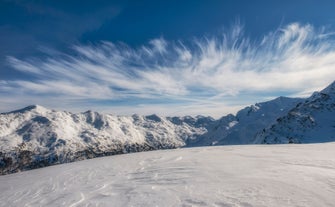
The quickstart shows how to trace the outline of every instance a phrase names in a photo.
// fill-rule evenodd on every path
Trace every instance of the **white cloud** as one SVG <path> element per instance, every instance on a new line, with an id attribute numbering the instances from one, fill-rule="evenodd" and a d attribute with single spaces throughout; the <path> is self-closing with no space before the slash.
<path id="1" fill-rule="evenodd" d="M 167 52 L 167 50 L 166 52 L 167 42 L 162 38 L 158 39 L 154 39 L 149 42 L 153 47 L 152 46 L 152 50 L 159 52 L 161 54 L 163 54 Z"/>
<path id="2" fill-rule="evenodd" d="M 152 40 L 146 45 L 136 48 L 132 48 L 124 44 L 114 44 L 106 41 L 95 45 L 75 45 L 73 54 L 60 54 L 43 59 L 27 59 L 21 60 L 14 57 L 8 57 L 8 61 L 14 69 L 34 77 L 30 79 L 0 81 L 0 94 L 6 94 L 8 100 L 17 98 L 16 103 L 25 104 L 29 100 L 49 107 L 50 102 L 44 101 L 45 97 L 53 97 L 53 100 L 61 100 L 59 104 L 68 107 L 68 103 L 77 104 L 79 109 L 84 101 L 89 102 L 93 100 L 131 100 L 138 99 L 159 100 L 163 99 L 178 103 L 178 109 L 170 109 L 171 105 L 166 103 L 153 104 L 149 102 L 143 105 L 136 105 L 138 110 L 145 111 L 152 110 L 152 113 L 172 113 L 180 110 L 186 113 L 196 112 L 203 113 L 207 110 L 209 114 L 227 113 L 237 106 L 254 103 L 247 100 L 252 95 L 257 100 L 261 101 L 270 96 L 283 95 L 305 95 L 313 91 L 321 89 L 334 80 L 335 74 L 335 44 L 332 38 L 334 33 L 323 28 L 319 30 L 308 24 L 304 25 L 293 23 L 266 35 L 259 41 L 252 42 L 244 36 L 242 27 L 238 24 L 228 32 L 216 37 L 207 37 L 186 42 L 168 42 L 162 38 Z M 125 107 L 118 106 L 120 112 L 125 111 Z M 6 106 L 0 106 L 1 110 L 6 110 Z M 212 102 L 204 104 L 206 99 Z M 101 109 L 106 106 L 98 105 Z M 130 104 L 129 108 L 135 106 Z"/>

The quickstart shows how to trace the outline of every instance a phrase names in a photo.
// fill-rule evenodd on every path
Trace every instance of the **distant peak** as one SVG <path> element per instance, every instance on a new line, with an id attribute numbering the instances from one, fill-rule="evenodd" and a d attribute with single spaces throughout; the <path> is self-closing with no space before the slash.
<path id="1" fill-rule="evenodd" d="M 278 99 L 280 100 L 285 99 L 291 99 L 289 98 L 284 96 L 280 96 L 275 99 Z"/>
<path id="2" fill-rule="evenodd" d="M 48 110 L 44 107 L 39 105 L 31 105 L 26 107 L 23 109 L 30 110 Z"/>
<path id="3" fill-rule="evenodd" d="M 146 116 L 145 117 L 146 119 L 157 122 L 161 122 L 162 120 L 158 115 L 154 114 Z"/>
<path id="4" fill-rule="evenodd" d="M 200 119 L 212 121 L 216 120 L 214 118 L 210 116 L 199 115 L 198 114 L 195 118 L 199 120 Z"/>
<path id="5" fill-rule="evenodd" d="M 41 113 L 42 112 L 47 110 L 49 110 L 43 107 L 44 106 L 36 105 L 30 105 L 26 107 L 21 109 L 15 110 L 7 113 L 22 113 L 29 112 L 33 111 Z"/>
<path id="6" fill-rule="evenodd" d="M 335 81 L 333 82 L 324 89 L 320 92 L 322 93 L 326 93 L 327 94 L 331 93 L 335 93 Z"/>
<path id="7" fill-rule="evenodd" d="M 22 109 L 23 110 L 27 111 L 30 110 L 36 109 L 41 106 L 38 105 L 30 105 Z"/>
<path id="8" fill-rule="evenodd" d="M 295 99 L 296 98 L 292 98 L 284 96 L 280 96 L 272 100 L 269 101 L 286 101 Z"/>

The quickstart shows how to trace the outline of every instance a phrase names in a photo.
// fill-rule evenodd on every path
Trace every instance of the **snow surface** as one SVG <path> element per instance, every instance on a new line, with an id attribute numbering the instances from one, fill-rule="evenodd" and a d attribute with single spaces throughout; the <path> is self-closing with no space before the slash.
<path id="1" fill-rule="evenodd" d="M 0 206 L 127 206 L 266 206 L 335 206 L 335 143 L 322 143 L 324 144 L 278 145 L 258 145 L 207 147 L 157 151 L 121 155 L 92 159 L 13 174 L 0 176 Z"/>

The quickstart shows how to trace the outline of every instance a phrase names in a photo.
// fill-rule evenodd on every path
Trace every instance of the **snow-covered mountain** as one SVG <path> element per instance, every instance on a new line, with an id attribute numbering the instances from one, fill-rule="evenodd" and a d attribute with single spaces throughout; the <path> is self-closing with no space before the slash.
<path id="1" fill-rule="evenodd" d="M 61 163 L 108 155 L 159 149 L 165 149 L 181 147 L 185 145 L 185 141 L 205 133 L 206 129 L 200 125 L 196 127 L 189 125 L 186 120 L 178 124 L 175 124 L 166 118 L 155 115 L 145 116 L 134 115 L 132 116 L 117 116 L 101 114 L 96 112 L 88 111 L 83 113 L 75 114 L 67 112 L 50 110 L 40 106 L 30 106 L 20 110 L 2 114 L 0 116 L 0 169 L 2 174 L 26 169 L 30 169 L 45 166 L 52 164 Z"/>
<path id="2" fill-rule="evenodd" d="M 235 144 L 248 144 L 252 143 L 254 138 L 258 132 L 272 124 L 275 123 L 276 119 L 286 114 L 291 109 L 304 99 L 296 98 L 279 97 L 273 100 L 256 104 L 245 108 L 237 112 L 236 116 L 229 114 L 214 122 L 211 122 L 207 128 L 207 132 L 199 137 L 197 140 L 190 140 L 193 142 L 188 144 L 191 146 L 228 145 Z"/>
<path id="3" fill-rule="evenodd" d="M 320 92 L 316 92 L 310 97 L 305 100 L 289 111 L 285 116 L 278 118 L 274 124 L 265 129 L 256 136 L 254 143 L 264 143 L 268 144 L 285 143 L 315 143 L 335 141 L 335 81 L 326 88 Z"/>
<path id="4" fill-rule="evenodd" d="M 258 103 L 240 110 L 236 115 L 229 114 L 217 120 L 206 116 L 164 117 L 155 115 L 145 116 L 134 115 L 130 116 L 117 116 L 89 111 L 77 114 L 63 111 L 50 110 L 40 106 L 30 106 L 20 110 L 0 114 L 0 174 L 3 174 L 41 167 L 59 163 L 63 163 L 101 156 L 134 152 L 184 147 L 239 144 L 286 143 L 305 143 L 335 141 L 335 82 L 321 92 L 317 92 L 307 99 L 303 99 L 280 97 L 268 102 Z"/>
<path id="5" fill-rule="evenodd" d="M 250 135 L 254 134 L 257 129 L 262 129 L 293 106 L 300 99 L 281 98 L 271 101 L 257 104 L 246 108 L 238 112 L 236 116 L 229 115 L 217 120 L 210 117 L 200 116 L 193 117 L 189 116 L 181 117 L 161 117 L 156 115 L 144 116 L 135 115 L 131 116 L 117 116 L 89 111 L 76 114 L 70 112 L 50 110 L 38 105 L 27 107 L 23 109 L 7 113 L 0 114 L 0 169 L 2 174 L 46 166 L 53 164 L 70 162 L 95 157 L 132 152 L 146 151 L 158 149 L 168 149 L 186 146 L 207 146 L 215 144 L 245 144 L 250 143 Z"/>

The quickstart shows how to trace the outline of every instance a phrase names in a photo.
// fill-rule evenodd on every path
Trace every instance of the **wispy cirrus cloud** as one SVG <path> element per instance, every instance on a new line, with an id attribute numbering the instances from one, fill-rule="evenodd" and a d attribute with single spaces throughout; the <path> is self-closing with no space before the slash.
<path id="1" fill-rule="evenodd" d="M 8 62 L 14 69 L 30 76 L 30 79 L 10 80 L 4 80 L 0 82 L 0 93 L 20 104 L 28 104 L 26 100 L 48 106 L 59 108 L 71 106 L 79 110 L 84 106 L 90 106 L 97 109 L 105 109 L 112 105 L 117 111 L 142 112 L 146 113 L 149 109 L 156 108 L 152 113 L 175 114 L 196 114 L 200 112 L 216 116 L 222 115 L 243 105 L 250 104 L 257 100 L 261 101 L 273 96 L 284 95 L 295 96 L 306 95 L 325 86 L 334 80 L 335 74 L 335 44 L 332 31 L 328 31 L 323 28 L 317 29 L 308 24 L 293 23 L 267 34 L 258 40 L 251 40 L 244 36 L 242 25 L 236 25 L 219 36 L 205 37 L 185 42 L 179 41 L 169 42 L 162 38 L 152 40 L 147 44 L 134 49 L 126 44 L 116 44 L 109 42 L 87 45 L 77 45 L 73 47 L 73 52 L 69 54 L 60 53 L 46 54 L 47 58 L 30 58 L 22 60 L 14 57 L 8 57 Z M 127 102 L 126 106 L 113 103 L 121 100 Z M 48 99 L 59 100 L 56 104 L 49 103 Z M 136 104 L 138 99 L 142 100 L 141 105 Z M 167 100 L 167 103 L 157 100 Z M 3 104 L 2 109 L 7 108 Z"/>

